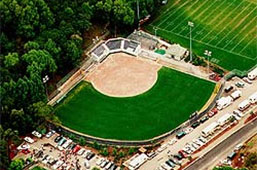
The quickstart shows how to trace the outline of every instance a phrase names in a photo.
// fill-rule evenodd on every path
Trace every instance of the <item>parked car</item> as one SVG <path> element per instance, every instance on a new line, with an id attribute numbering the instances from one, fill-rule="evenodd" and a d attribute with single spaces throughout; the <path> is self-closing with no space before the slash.
<path id="1" fill-rule="evenodd" d="M 239 88 L 243 88 L 245 84 L 243 82 L 239 81 L 234 84 Z"/>
<path id="2" fill-rule="evenodd" d="M 246 77 L 244 77 L 243 80 L 244 81 L 249 84 L 253 84 L 251 83 L 253 82 Z"/>
<path id="3" fill-rule="evenodd" d="M 56 131 L 52 130 L 50 131 L 46 134 L 47 139 L 48 138 L 49 138 L 56 133 L 54 132 Z"/>
<path id="4" fill-rule="evenodd" d="M 227 87 L 226 87 L 224 91 L 227 93 L 231 91 L 231 89 L 232 91 L 234 87 L 233 86 L 229 86 Z"/>
<path id="5" fill-rule="evenodd" d="M 201 124 L 200 123 L 199 121 L 196 121 L 190 126 L 195 129 L 197 127 Z"/>
<path id="6" fill-rule="evenodd" d="M 170 145 L 172 145 L 176 143 L 178 141 L 176 140 L 178 139 L 174 138 L 172 139 L 167 143 Z"/>
<path id="7" fill-rule="evenodd" d="M 56 143 L 57 143 L 64 137 L 60 136 L 57 136 L 54 141 Z"/>
<path id="8" fill-rule="evenodd" d="M 235 153 L 234 151 L 230 153 L 227 157 L 229 160 L 233 160 L 233 159 L 236 155 L 236 151 Z"/>
<path id="9" fill-rule="evenodd" d="M 182 150 L 178 151 L 178 153 L 184 158 L 188 157 L 188 155 Z"/>
<path id="10" fill-rule="evenodd" d="M 41 136 L 43 135 L 36 131 L 33 131 L 32 134 L 33 135 L 39 138 L 43 137 Z"/>
<path id="11" fill-rule="evenodd" d="M 203 123 L 209 119 L 209 117 L 207 116 L 205 116 L 201 118 L 200 121 L 202 123 Z"/>
<path id="12" fill-rule="evenodd" d="M 77 153 L 77 155 L 83 155 L 83 154 L 86 150 L 83 148 L 81 148 Z"/>
<path id="13" fill-rule="evenodd" d="M 21 152 L 25 154 L 29 154 L 30 153 L 29 149 L 25 149 L 21 151 Z"/>
<path id="14" fill-rule="evenodd" d="M 28 137 L 25 137 L 24 140 L 29 143 L 31 144 L 35 142 L 32 138 Z"/>
<path id="15" fill-rule="evenodd" d="M 212 117 L 216 114 L 218 113 L 218 109 L 217 108 L 213 108 L 209 113 L 208 111 L 208 116 L 211 117 Z"/>
<path id="16" fill-rule="evenodd" d="M 177 139 L 180 139 L 186 135 L 187 134 L 183 131 L 180 132 L 176 135 Z"/>

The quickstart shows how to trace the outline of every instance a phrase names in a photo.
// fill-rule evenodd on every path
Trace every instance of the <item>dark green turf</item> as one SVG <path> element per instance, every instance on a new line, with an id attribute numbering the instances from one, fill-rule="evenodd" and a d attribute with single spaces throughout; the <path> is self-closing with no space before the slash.
<path id="1" fill-rule="evenodd" d="M 194 28 L 192 28 L 193 47 L 193 51 L 200 56 L 203 56 L 204 51 L 207 50 L 212 51 L 212 57 L 210 58 L 211 62 L 219 65 L 228 70 L 237 69 L 243 71 L 247 71 L 255 65 L 257 64 L 257 33 L 256 29 L 257 21 L 257 10 L 256 5 L 253 1 L 241 0 L 182 0 L 169 0 L 168 4 L 159 9 L 159 14 L 152 18 L 153 21 L 144 27 L 153 34 L 155 34 L 154 26 L 158 28 L 157 35 L 169 41 L 179 43 L 183 46 L 189 48 L 189 26 L 187 25 L 188 21 L 194 22 Z"/>
<path id="2" fill-rule="evenodd" d="M 158 72 L 158 79 L 154 87 L 145 93 L 134 97 L 122 98 L 109 97 L 102 94 L 95 90 L 89 83 L 85 82 L 81 83 L 69 93 L 68 97 L 63 100 L 56 108 L 56 113 L 65 126 L 80 132 L 94 136 L 111 139 L 130 140 L 142 140 L 151 138 L 162 134 L 175 128 L 183 122 L 188 119 L 189 115 L 203 106 L 209 98 L 214 88 L 215 84 L 211 82 L 195 77 L 164 67 Z"/>

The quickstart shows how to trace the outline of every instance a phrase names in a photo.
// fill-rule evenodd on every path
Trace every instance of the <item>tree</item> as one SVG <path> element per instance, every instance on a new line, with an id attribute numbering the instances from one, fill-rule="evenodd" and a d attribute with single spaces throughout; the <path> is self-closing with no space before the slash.
<path id="1" fill-rule="evenodd" d="M 79 140 L 80 145 L 85 146 L 86 142 L 85 138 L 84 137 L 80 137 Z"/>
<path id="2" fill-rule="evenodd" d="M 18 53 L 9 53 L 6 57 L 5 55 L 5 60 L 4 61 L 5 67 L 9 68 L 13 67 L 19 63 L 19 57 Z"/>
<path id="3" fill-rule="evenodd" d="M 79 46 L 81 42 L 80 40 L 68 40 L 66 44 L 66 51 L 67 59 L 66 57 L 67 63 L 73 64 L 71 65 L 76 66 L 78 64 L 80 57 L 81 59 L 82 51 L 80 46 Z"/>
<path id="4" fill-rule="evenodd" d="M 255 153 L 250 153 L 247 157 L 245 162 L 245 166 L 250 170 L 253 170 L 257 168 L 257 152 L 253 152 Z"/>
<path id="5" fill-rule="evenodd" d="M 45 71 L 52 72 L 56 71 L 57 67 L 53 58 L 46 50 L 33 50 L 35 49 L 31 50 L 27 53 L 22 56 L 22 58 L 29 66 L 32 65 L 37 65 L 38 73 L 42 73 L 42 71 Z M 30 73 L 29 67 L 28 67 L 27 71 Z"/>
<path id="6" fill-rule="evenodd" d="M 38 43 L 34 41 L 29 41 L 24 45 L 24 49 L 27 51 L 29 51 L 33 49 L 38 50 L 40 47 Z"/>
<path id="7" fill-rule="evenodd" d="M 112 151 L 112 156 L 116 156 L 117 154 L 117 149 L 115 147 Z"/>
<path id="8" fill-rule="evenodd" d="M 2 0 L 0 4 L 0 8 L 2 13 L 1 18 L 2 23 L 3 25 L 3 29 L 9 29 L 13 30 L 16 34 L 22 37 L 29 38 L 33 38 L 38 32 L 38 30 L 41 31 L 52 25 L 54 23 L 54 19 L 52 14 L 49 8 L 45 2 L 44 0 L 25 0 L 21 1 L 11 0 Z"/>
<path id="9" fill-rule="evenodd" d="M 24 164 L 24 160 L 22 159 L 16 159 L 12 161 L 8 169 L 11 170 L 23 170 Z"/>

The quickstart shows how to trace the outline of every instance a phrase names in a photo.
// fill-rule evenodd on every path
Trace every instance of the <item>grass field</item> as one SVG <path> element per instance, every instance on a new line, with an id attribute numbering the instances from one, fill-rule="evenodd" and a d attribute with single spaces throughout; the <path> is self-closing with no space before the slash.
<path id="1" fill-rule="evenodd" d="M 192 29 L 193 51 L 202 57 L 205 50 L 213 51 L 210 61 L 219 65 L 228 70 L 238 69 L 242 71 L 248 70 L 252 67 L 257 64 L 257 0 L 169 0 L 169 3 L 161 8 L 156 18 L 149 24 L 145 28 L 154 34 L 156 29 L 157 35 L 173 42 L 176 42 L 188 48 L 189 46 L 190 29 L 188 25 L 188 21 L 194 22 L 194 26 Z"/>
<path id="2" fill-rule="evenodd" d="M 158 71 L 158 79 L 155 85 L 148 91 L 138 96 L 123 98 L 118 98 L 106 96 L 96 91 L 90 83 L 82 82 L 74 88 L 62 102 L 56 106 L 56 113 L 65 126 L 77 131 L 94 136 L 111 139 L 130 140 L 141 140 L 148 139 L 160 135 L 173 129 L 189 118 L 189 115 L 203 106 L 209 98 L 214 88 L 215 84 L 211 82 L 195 77 L 170 69 L 163 67 Z"/>

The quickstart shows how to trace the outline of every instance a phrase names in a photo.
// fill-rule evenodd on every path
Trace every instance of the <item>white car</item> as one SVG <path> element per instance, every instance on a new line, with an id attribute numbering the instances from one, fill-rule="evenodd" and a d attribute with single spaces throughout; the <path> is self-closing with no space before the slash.
<path id="1" fill-rule="evenodd" d="M 43 137 L 41 136 L 43 135 L 36 131 L 33 131 L 32 134 L 33 135 L 39 138 Z"/>
<path id="2" fill-rule="evenodd" d="M 77 153 L 77 155 L 82 155 L 86 150 L 83 148 L 81 148 Z"/>
<path id="3" fill-rule="evenodd" d="M 244 144 L 240 143 L 235 147 L 235 151 L 241 150 L 240 149 L 244 146 L 242 145 Z"/>
<path id="4" fill-rule="evenodd" d="M 178 141 L 176 140 L 178 139 L 174 138 L 172 139 L 167 143 L 170 145 L 172 145 L 176 143 Z"/>
<path id="5" fill-rule="evenodd" d="M 58 169 L 64 162 L 61 160 L 57 161 L 53 166 L 53 169 Z"/>
<path id="6" fill-rule="evenodd" d="M 241 119 L 238 115 L 234 114 L 233 115 L 236 120 L 240 120 Z"/>
<path id="7" fill-rule="evenodd" d="M 65 149 L 67 149 L 67 147 L 73 142 L 71 141 L 73 140 L 69 139 L 61 146 Z"/>
<path id="8" fill-rule="evenodd" d="M 244 115 L 242 112 L 236 109 L 237 110 L 235 110 L 232 112 L 240 117 L 243 117 Z"/>
<path id="9" fill-rule="evenodd" d="M 96 165 L 100 166 L 101 164 L 105 159 L 104 158 L 100 158 L 96 163 Z"/>
<path id="10" fill-rule="evenodd" d="M 49 138 L 56 133 L 54 132 L 56 131 L 52 130 L 50 131 L 46 134 L 47 139 L 48 138 Z"/>
<path id="11" fill-rule="evenodd" d="M 19 150 L 25 150 L 30 148 L 30 145 L 28 144 L 23 144 L 19 146 L 16 148 Z"/>
<path id="12" fill-rule="evenodd" d="M 200 136 L 197 138 L 204 143 L 208 142 L 207 141 L 204 137 Z"/>
<path id="13" fill-rule="evenodd" d="M 85 159 L 84 166 L 88 169 L 90 169 L 90 165 L 88 161 L 86 160 Z"/>
<path id="14" fill-rule="evenodd" d="M 35 142 L 32 138 L 28 137 L 25 137 L 24 140 L 29 143 L 31 143 L 31 144 Z"/>
<path id="15" fill-rule="evenodd" d="M 194 129 L 190 127 L 186 129 L 185 128 L 185 133 L 188 134 L 192 132 L 193 130 Z"/>
<path id="16" fill-rule="evenodd" d="M 100 167 L 103 168 L 109 163 L 109 161 L 105 159 L 101 164 Z"/>

